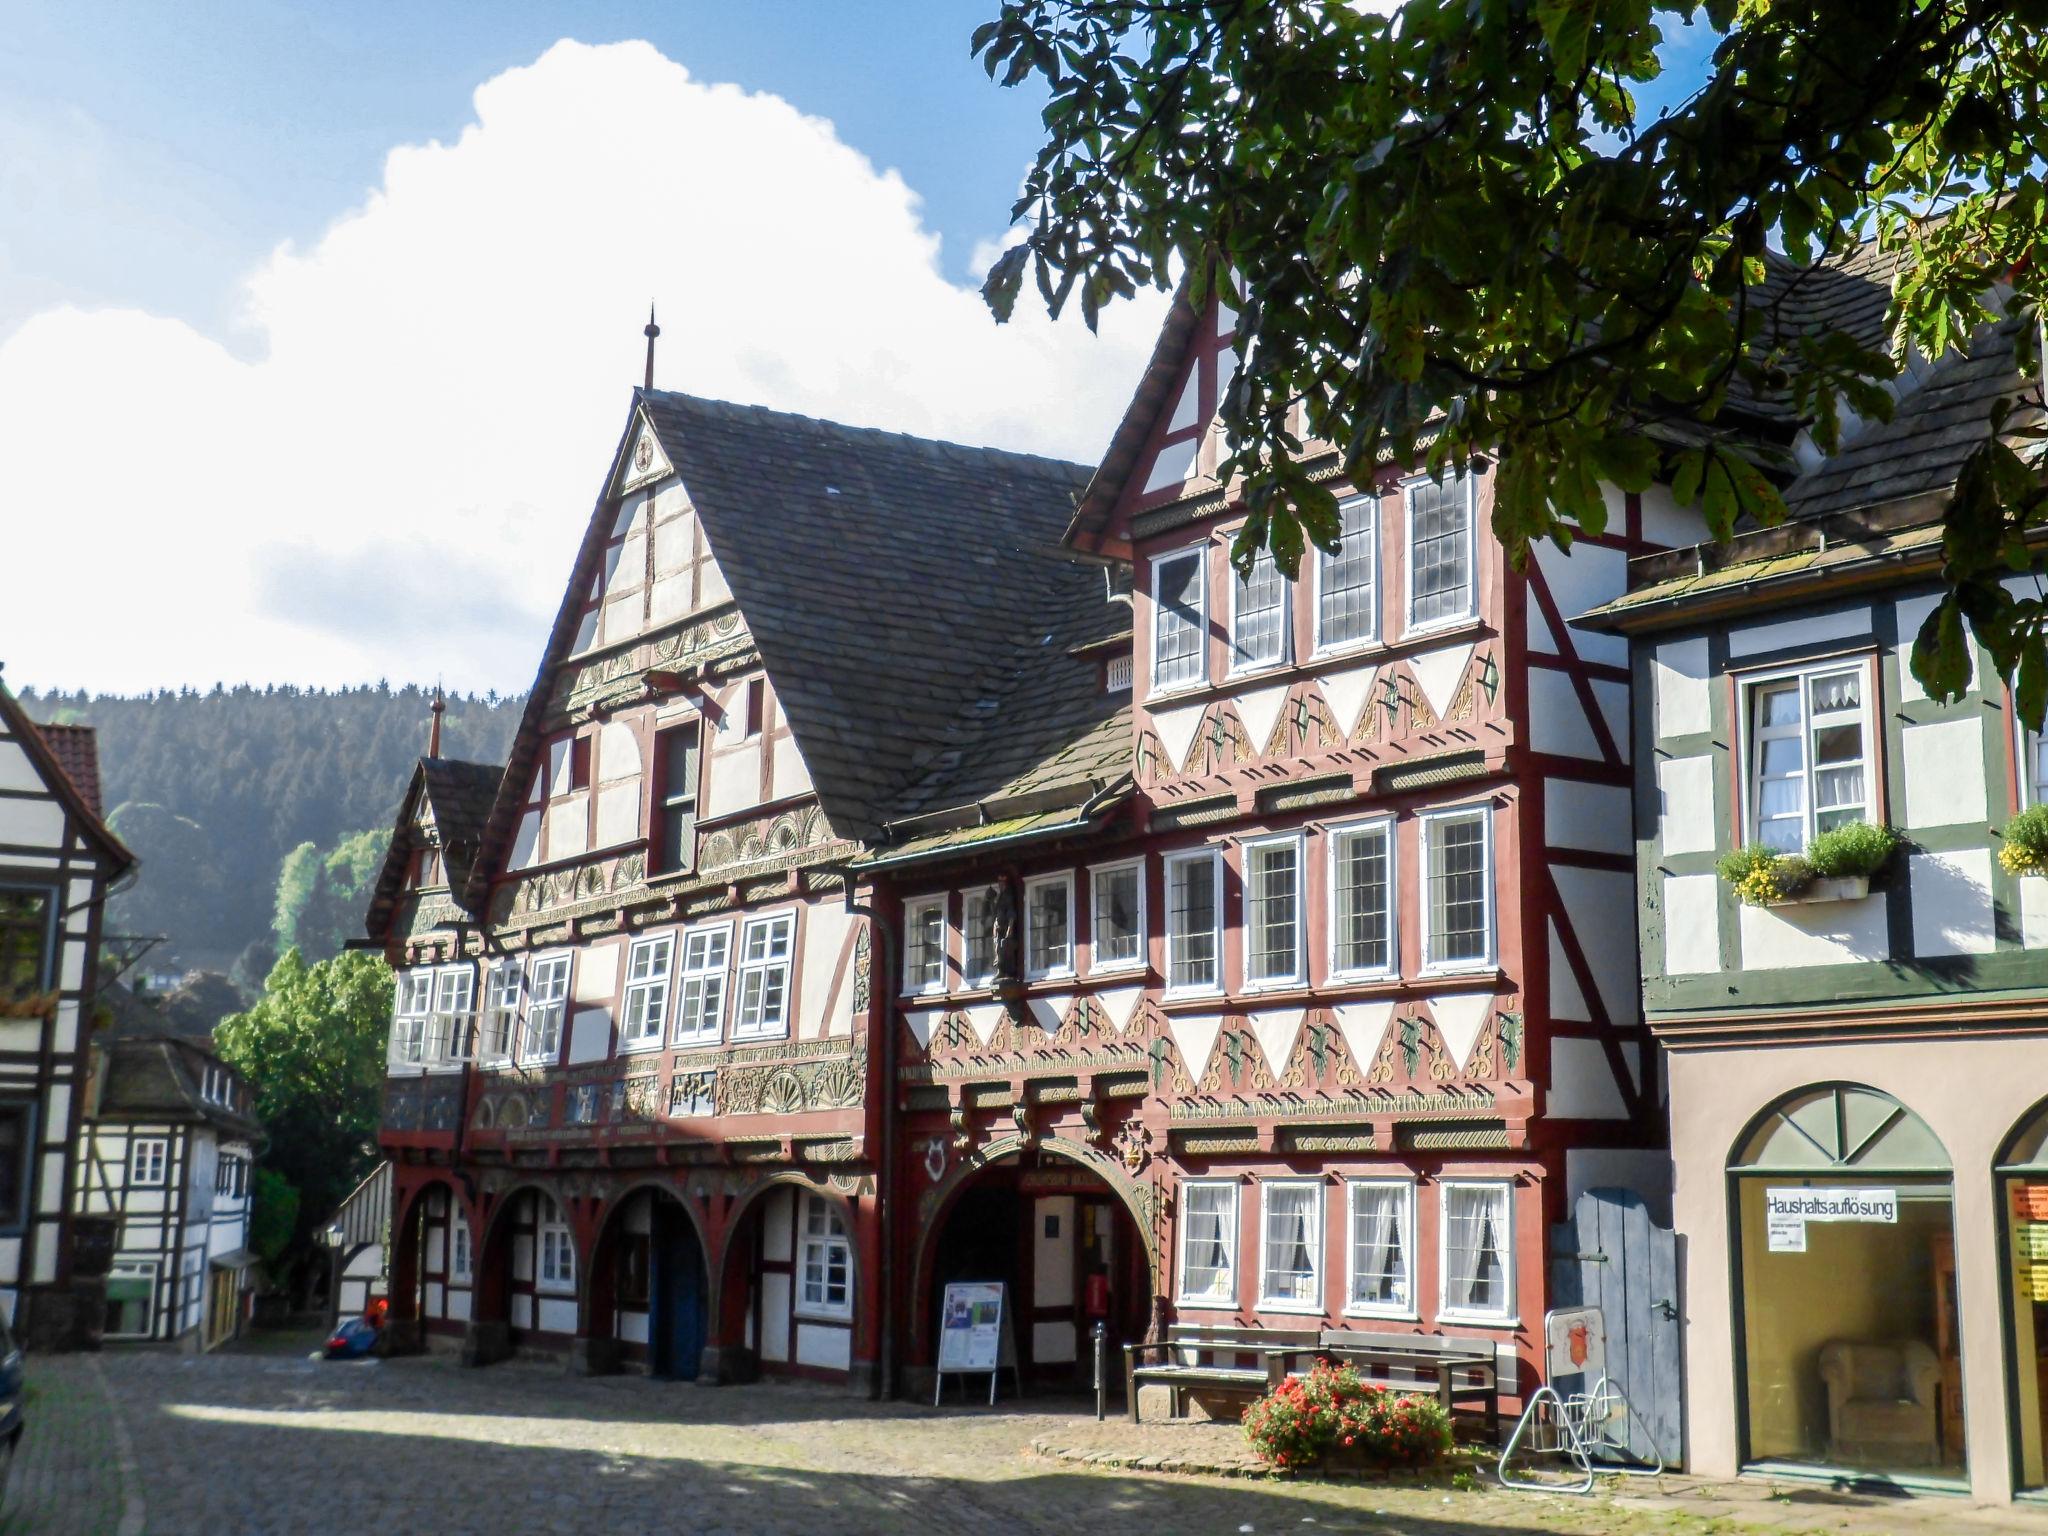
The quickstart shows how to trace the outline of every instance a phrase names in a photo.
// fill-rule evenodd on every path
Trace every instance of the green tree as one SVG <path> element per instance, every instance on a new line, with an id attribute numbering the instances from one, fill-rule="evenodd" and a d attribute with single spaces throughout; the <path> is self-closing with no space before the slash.
<path id="1" fill-rule="evenodd" d="M 358 950 L 309 965 L 295 949 L 286 951 L 266 979 L 263 995 L 251 1009 L 222 1020 L 214 1035 L 222 1057 L 242 1072 L 252 1087 L 255 1111 L 270 1135 L 265 1166 L 298 1193 L 289 1245 L 304 1250 L 313 1224 L 324 1221 L 373 1164 L 393 992 L 393 974 L 378 955 Z"/>
<path id="2" fill-rule="evenodd" d="M 1233 557 L 1247 564 L 1262 543 L 1291 571 L 1308 545 L 1332 546 L 1339 514 L 1298 451 L 1307 437 L 1337 444 L 1351 466 L 1496 460 L 1494 531 L 1516 562 L 1534 541 L 1604 527 L 1600 479 L 1638 490 L 1662 473 L 1722 538 L 1742 519 L 1779 520 L 1785 455 L 1740 407 L 1762 395 L 1787 399 L 1824 452 L 1836 447 L 1843 419 L 1889 417 L 1892 382 L 1912 351 L 1936 359 L 2002 314 L 2014 321 L 2023 374 L 2038 376 L 2038 307 L 2048 276 L 2036 249 L 2048 224 L 2048 0 L 1408 0 L 1390 16 L 1324 0 L 1004 0 L 972 45 L 1006 86 L 1036 77 L 1049 89 L 1043 145 L 1014 210 L 1027 236 L 993 266 L 984 293 L 1006 318 L 1029 275 L 1054 313 L 1076 299 L 1090 325 L 1104 304 L 1187 273 L 1197 305 L 1215 288 L 1238 310 L 1241 363 L 1220 410 L 1249 517 Z M 2047 499 L 2002 408 L 1994 435 L 1968 459 L 1945 509 L 1948 595 L 1916 639 L 1913 668 L 1934 694 L 1954 698 L 1968 675 L 1962 619 L 1968 617 L 2037 723 L 2048 700 L 2048 599 L 2008 594 L 1999 578 L 2031 567 Z M 1803 273 L 1873 233 L 1897 259 L 1888 350 L 1801 316 Z M 1704 21 L 1719 35 L 1697 91 L 1659 117 L 1639 112 L 1632 90 L 1660 73 L 1665 27 Z M 1645 433 L 1657 419 L 1683 421 L 1680 432 Z"/>
<path id="3" fill-rule="evenodd" d="M 284 1175 L 270 1168 L 260 1168 L 255 1171 L 253 1194 L 254 1202 L 250 1226 L 250 1246 L 274 1272 L 291 1247 L 296 1235 L 301 1200 L 299 1191 Z"/>
<path id="4" fill-rule="evenodd" d="M 300 844 L 284 858 L 278 881 L 273 928 L 279 950 L 295 948 L 310 959 L 321 960 L 340 953 L 346 941 L 362 935 L 369 896 L 383 862 L 389 834 L 375 830 L 352 833 L 324 855 L 311 840 Z"/>

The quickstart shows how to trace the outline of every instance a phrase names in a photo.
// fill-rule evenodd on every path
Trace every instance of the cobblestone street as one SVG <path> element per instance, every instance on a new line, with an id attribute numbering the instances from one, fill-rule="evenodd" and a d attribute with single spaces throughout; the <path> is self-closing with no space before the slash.
<path id="1" fill-rule="evenodd" d="M 1664 1496 L 1580 1500 L 1447 1486 L 1209 1478 L 1089 1469 L 1028 1454 L 1033 1438 L 1111 1445 L 1117 1432 L 1083 1415 L 868 1405 L 810 1385 L 772 1385 L 712 1391 L 629 1378 L 581 1379 L 523 1362 L 468 1372 L 441 1358 L 330 1366 L 274 1348 L 201 1357 L 149 1353 L 37 1358 L 31 1366 L 30 1428 L 0 1524 L 5 1536 L 264 1536 L 343 1528 L 431 1530 L 442 1536 L 668 1530 L 702 1533 L 1088 1532 L 1257 1533 L 1305 1530 L 1457 1536 L 1520 1532 L 1738 1532 L 1751 1529 L 2048 1531 L 2041 1518 L 1929 1500 L 1890 1509 L 1826 1494 L 1698 1488 L 1673 1479 Z"/>

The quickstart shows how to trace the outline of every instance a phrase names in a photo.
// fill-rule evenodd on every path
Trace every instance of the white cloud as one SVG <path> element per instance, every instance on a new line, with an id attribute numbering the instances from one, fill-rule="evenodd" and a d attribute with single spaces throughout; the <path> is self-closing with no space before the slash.
<path id="1" fill-rule="evenodd" d="M 646 44 L 564 44 L 478 88 L 474 123 L 455 141 L 394 149 L 381 186 L 307 250 L 282 247 L 246 283 L 247 314 L 264 344 L 249 363 L 183 323 L 132 311 L 46 310 L 0 345 L 0 648 L 11 684 L 122 689 L 246 679 L 331 684 L 377 677 L 523 689 L 641 370 L 645 303 L 660 298 L 659 385 L 863 424 L 1093 460 L 1130 395 L 1164 306 L 1156 296 L 1106 317 L 1102 339 L 1035 312 L 996 328 L 972 288 L 945 280 L 914 192 L 782 99 L 700 82 Z"/>

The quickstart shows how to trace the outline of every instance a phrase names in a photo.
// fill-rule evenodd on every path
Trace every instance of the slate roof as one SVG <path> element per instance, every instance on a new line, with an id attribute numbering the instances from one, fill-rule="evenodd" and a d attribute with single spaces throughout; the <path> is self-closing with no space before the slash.
<path id="1" fill-rule="evenodd" d="M 211 1047 L 194 1040 L 160 1037 L 112 1038 L 99 1047 L 104 1053 L 96 1117 L 138 1120 L 162 1119 L 209 1123 L 228 1134 L 260 1142 L 265 1138 L 262 1126 L 255 1118 L 238 1110 L 203 1099 L 198 1075 L 208 1063 L 219 1064 Z"/>
<path id="2" fill-rule="evenodd" d="M 411 829 L 423 810 L 430 812 L 439 834 L 445 872 L 454 899 L 462 901 L 476 868 L 504 770 L 503 766 L 455 759 L 421 757 L 401 802 L 365 918 L 365 930 L 372 939 L 382 940 L 403 892 L 414 849 Z"/>
<path id="3" fill-rule="evenodd" d="M 1099 669 L 1064 655 L 1060 643 L 1101 635 L 1129 611 L 1107 600 L 1101 568 L 1077 562 L 1059 547 L 1088 466 L 835 424 L 793 414 L 657 391 L 638 396 L 702 521 L 712 552 L 755 639 L 832 826 L 839 834 L 873 842 L 886 822 L 956 797 L 973 799 L 1064 750 L 1101 723 Z"/>
<path id="4" fill-rule="evenodd" d="M 34 727 L 66 776 L 95 816 L 104 817 L 104 811 L 94 728 L 90 726 L 39 723 Z"/>

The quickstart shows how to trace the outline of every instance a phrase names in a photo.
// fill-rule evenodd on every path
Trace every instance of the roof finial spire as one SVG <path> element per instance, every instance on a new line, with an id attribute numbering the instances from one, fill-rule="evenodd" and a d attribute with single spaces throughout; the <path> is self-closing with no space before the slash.
<path id="1" fill-rule="evenodd" d="M 650 392 L 654 386 L 654 371 L 655 343 L 660 333 L 660 328 L 656 322 L 654 302 L 650 301 L 649 320 L 643 331 L 647 341 L 644 386 Z"/>
<path id="2" fill-rule="evenodd" d="M 431 717 L 430 732 L 427 757 L 438 759 L 441 755 L 442 720 L 446 707 L 442 686 L 437 682 L 430 708 Z"/>

